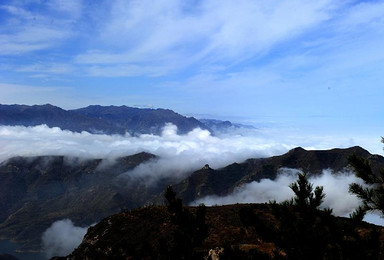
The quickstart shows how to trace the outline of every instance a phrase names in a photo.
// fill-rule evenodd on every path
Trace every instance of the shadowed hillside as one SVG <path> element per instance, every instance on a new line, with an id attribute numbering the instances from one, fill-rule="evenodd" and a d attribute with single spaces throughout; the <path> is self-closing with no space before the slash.
<path id="1" fill-rule="evenodd" d="M 329 169 L 335 172 L 341 171 L 349 167 L 348 157 L 354 154 L 369 160 L 375 172 L 378 172 L 380 168 L 384 168 L 384 157 L 377 155 L 372 155 L 363 148 L 357 146 L 345 149 L 317 150 L 308 151 L 299 147 L 291 150 L 285 154 L 268 158 L 263 158 L 249 159 L 242 163 L 235 163 L 219 169 L 212 169 L 207 165 L 200 170 L 193 173 L 187 178 L 179 184 L 173 187 L 186 204 L 204 196 L 213 195 L 224 196 L 230 194 L 237 186 L 254 181 L 259 181 L 264 178 L 275 179 L 281 167 L 299 169 L 310 174 L 320 174 L 324 169 Z M 157 199 L 161 201 L 161 196 Z"/>
<path id="2" fill-rule="evenodd" d="M 133 208 L 145 204 L 145 197 L 137 198 L 133 189 L 128 196 L 126 190 L 117 185 L 115 177 L 124 172 L 132 169 L 142 163 L 155 158 L 153 154 L 141 153 L 135 155 L 123 157 L 111 162 L 107 160 L 73 158 L 61 156 L 16 157 L 0 164 L 0 237 L 25 243 L 26 249 L 39 249 L 41 235 L 54 221 L 62 219 L 69 218 L 78 225 L 90 225 L 111 214 L 118 212 L 123 208 L 128 207 Z M 137 192 L 144 191 L 144 187 L 136 181 Z M 153 190 L 154 195 L 159 190 Z"/>
<path id="3" fill-rule="evenodd" d="M 303 222 L 303 217 L 292 208 L 274 204 L 240 204 L 206 208 L 205 222 L 208 228 L 208 234 L 200 245 L 193 248 L 193 255 L 188 256 L 184 259 L 202 259 L 216 249 L 221 255 L 221 259 L 299 259 L 289 255 L 289 248 L 295 246 L 302 251 L 311 246 L 303 241 L 310 241 L 316 245 L 318 255 L 314 254 L 312 259 L 338 259 L 382 259 L 383 245 L 378 240 L 384 238 L 384 228 L 362 222 L 356 223 L 349 219 L 330 216 L 318 210 L 316 221 L 310 226 Z M 108 217 L 95 226 L 90 227 L 81 244 L 70 256 L 56 259 L 175 259 L 169 249 L 178 241 L 175 231 L 181 228 L 172 221 L 172 216 L 164 205 L 160 207 L 148 207 L 121 213 Z M 300 224 L 294 229 L 287 228 L 285 216 L 281 213 L 290 212 L 291 221 L 296 221 Z M 312 228 L 318 233 L 307 233 L 306 238 L 303 232 Z M 289 245 L 282 242 L 282 236 L 292 241 Z M 197 208 L 191 207 L 190 212 L 196 212 Z M 301 235 L 294 241 L 293 237 Z M 299 242 L 303 244 L 294 244 Z"/>

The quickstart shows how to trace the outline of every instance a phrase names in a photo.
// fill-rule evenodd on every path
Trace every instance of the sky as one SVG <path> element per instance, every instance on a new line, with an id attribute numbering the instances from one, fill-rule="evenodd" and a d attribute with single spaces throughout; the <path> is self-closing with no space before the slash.
<path id="1" fill-rule="evenodd" d="M 166 0 L 100 0 L 1 0 L 0 8 L 0 104 L 52 104 L 67 109 L 83 107 L 92 104 L 168 108 L 184 115 L 225 119 L 253 124 L 291 127 L 322 133 L 345 133 L 352 137 L 363 133 L 380 140 L 384 125 L 380 117 L 384 111 L 382 104 L 384 59 L 384 1 L 309 0 L 194 0 L 188 1 Z"/>

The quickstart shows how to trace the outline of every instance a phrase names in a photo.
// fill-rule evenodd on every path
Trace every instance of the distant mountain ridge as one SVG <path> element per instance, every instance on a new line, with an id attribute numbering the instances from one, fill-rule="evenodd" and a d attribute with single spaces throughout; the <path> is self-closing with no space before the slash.
<path id="1" fill-rule="evenodd" d="M 199 121 L 206 125 L 208 127 L 215 132 L 224 132 L 224 133 L 230 130 L 243 129 L 243 130 L 246 129 L 252 130 L 256 129 L 254 126 L 241 124 L 237 123 L 233 123 L 227 120 L 226 121 L 214 119 L 199 119 Z"/>
<path id="2" fill-rule="evenodd" d="M 14 126 L 18 125 L 27 126 L 33 126 L 45 124 L 51 127 L 58 127 L 64 130 L 68 130 L 76 132 L 86 131 L 91 133 L 120 134 L 161 134 L 162 129 L 166 123 L 171 123 L 177 126 L 180 134 L 184 134 L 198 127 L 202 129 L 207 129 L 209 128 L 193 117 L 186 117 L 168 109 L 143 109 L 124 106 L 104 106 L 94 105 L 83 108 L 71 110 L 65 110 L 56 106 L 48 104 L 44 105 L 35 105 L 31 106 L 23 105 L 0 105 L 0 125 L 7 125 Z"/>

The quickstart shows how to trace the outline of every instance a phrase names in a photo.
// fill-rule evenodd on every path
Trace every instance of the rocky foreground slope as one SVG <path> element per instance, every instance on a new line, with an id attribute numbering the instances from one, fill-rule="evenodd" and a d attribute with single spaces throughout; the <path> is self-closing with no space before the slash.
<path id="1" fill-rule="evenodd" d="M 57 260 L 98 259 L 216 259 L 204 257 L 219 255 L 219 259 L 384 259 L 383 248 L 384 228 L 362 222 L 355 222 L 349 219 L 332 216 L 327 212 L 317 210 L 311 213 L 301 212 L 294 207 L 284 206 L 277 204 L 240 204 L 233 205 L 210 207 L 206 208 L 205 221 L 206 233 L 202 240 L 198 237 L 200 225 L 190 224 L 195 222 L 187 221 L 181 224 L 175 220 L 175 213 L 171 214 L 165 206 L 147 207 L 121 213 L 108 217 L 89 229 L 80 246 L 70 256 L 53 258 Z M 184 208 L 188 213 L 189 219 L 193 219 L 196 215 L 197 207 Z"/>

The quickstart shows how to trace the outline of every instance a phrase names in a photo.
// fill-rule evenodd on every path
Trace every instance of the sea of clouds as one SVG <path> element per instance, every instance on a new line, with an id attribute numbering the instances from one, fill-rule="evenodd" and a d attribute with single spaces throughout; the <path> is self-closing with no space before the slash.
<path id="1" fill-rule="evenodd" d="M 51 128 L 45 125 L 31 127 L 17 126 L 0 126 L 0 163 L 14 156 L 61 155 L 84 158 L 102 158 L 113 159 L 122 156 L 130 155 L 144 151 L 157 155 L 159 159 L 142 164 L 126 174 L 132 176 L 138 176 L 147 180 L 149 184 L 155 182 L 159 177 L 176 176 L 182 178 L 193 171 L 201 168 L 207 163 L 213 168 L 219 168 L 235 162 L 241 162 L 249 158 L 259 158 L 280 155 L 295 147 L 300 146 L 306 149 L 319 149 L 344 148 L 356 145 L 360 145 L 372 153 L 382 153 L 382 147 L 380 141 L 380 136 L 366 137 L 351 137 L 347 135 L 313 135 L 298 132 L 294 129 L 275 128 L 247 130 L 245 134 L 238 129 L 233 133 L 229 133 L 212 135 L 209 131 L 198 128 L 184 135 L 178 135 L 176 126 L 171 124 L 165 124 L 161 135 L 142 134 L 137 136 L 93 134 L 86 132 L 76 133 L 55 127 Z M 249 183 L 237 188 L 232 194 L 224 197 L 205 197 L 194 203 L 204 203 L 208 205 L 253 202 L 267 202 L 271 200 L 282 201 L 290 198 L 294 195 L 288 186 L 295 181 L 297 172 L 291 169 L 283 169 L 281 175 L 274 181 L 265 179 L 258 182 Z M 348 193 L 348 184 L 354 182 L 362 182 L 349 172 L 334 174 L 326 170 L 321 175 L 309 178 L 312 183 L 323 186 L 326 196 L 323 206 L 332 208 L 335 215 L 346 216 L 359 205 L 358 198 Z M 63 220 L 55 223 L 42 235 L 47 255 L 67 255 L 81 241 L 86 229 L 74 226 L 69 220 Z M 366 220 L 379 224 L 383 224 L 381 218 L 374 214 L 366 216 Z M 69 244 L 65 241 L 75 242 Z"/>
<path id="2" fill-rule="evenodd" d="M 132 154 L 144 151 L 152 153 L 160 157 L 169 159 L 177 157 L 178 165 L 187 164 L 194 168 L 208 163 L 214 168 L 222 167 L 230 163 L 242 161 L 249 158 L 274 156 L 282 154 L 295 147 L 300 146 L 306 149 L 320 149 L 343 148 L 359 145 L 373 153 L 382 153 L 382 147 L 380 141 L 380 136 L 364 137 L 351 137 L 345 134 L 337 135 L 311 135 L 300 132 L 295 129 L 278 128 L 256 129 L 252 131 L 246 129 L 246 134 L 242 134 L 238 129 L 233 134 L 229 133 L 214 136 L 208 131 L 197 128 L 185 135 L 178 135 L 176 126 L 171 124 L 165 124 L 161 135 L 142 134 L 137 136 L 125 135 L 115 135 L 93 134 L 86 132 L 77 133 L 55 127 L 51 128 L 45 125 L 31 127 L 17 126 L 0 126 L 0 162 L 15 156 L 60 155 L 64 155 L 88 158 L 113 158 Z"/>
<path id="3" fill-rule="evenodd" d="M 382 149 L 379 135 L 367 139 L 363 137 L 353 139 L 347 135 L 335 136 L 302 134 L 294 129 L 275 128 L 247 130 L 244 135 L 238 129 L 233 133 L 213 135 L 208 131 L 197 128 L 184 135 L 178 135 L 176 126 L 171 124 L 165 124 L 161 135 L 142 134 L 137 136 L 125 135 L 115 135 L 93 134 L 86 132 L 77 133 L 55 127 L 51 128 L 45 125 L 31 127 L 17 126 L 0 126 L 0 163 L 14 156 L 61 155 L 84 158 L 104 158 L 112 160 L 117 157 L 130 155 L 144 151 L 157 155 L 159 159 L 141 165 L 129 173 L 130 176 L 137 176 L 144 178 L 150 182 L 158 178 L 170 176 L 182 178 L 193 171 L 201 168 L 207 163 L 213 168 L 219 168 L 235 162 L 241 162 L 249 158 L 259 158 L 280 155 L 295 147 L 300 146 L 306 149 L 317 149 L 344 148 L 359 145 L 373 153 L 381 153 Z"/>

